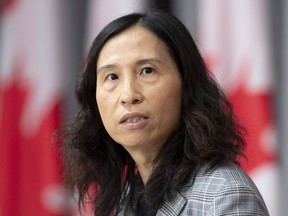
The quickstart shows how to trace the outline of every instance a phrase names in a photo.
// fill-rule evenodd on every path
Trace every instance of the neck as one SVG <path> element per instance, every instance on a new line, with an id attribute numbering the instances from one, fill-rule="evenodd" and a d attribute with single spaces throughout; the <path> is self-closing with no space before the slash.
<path id="1" fill-rule="evenodd" d="M 129 153 L 135 162 L 138 168 L 138 170 L 139 172 L 144 185 L 146 185 L 147 182 L 153 170 L 153 162 L 157 155 L 155 152 L 144 152 L 138 149 L 136 150 L 126 149 Z"/>
<path id="2" fill-rule="evenodd" d="M 151 174 L 153 170 L 153 166 L 152 163 L 146 164 L 137 164 L 136 162 L 138 169 L 139 172 L 144 185 L 146 185 Z"/>

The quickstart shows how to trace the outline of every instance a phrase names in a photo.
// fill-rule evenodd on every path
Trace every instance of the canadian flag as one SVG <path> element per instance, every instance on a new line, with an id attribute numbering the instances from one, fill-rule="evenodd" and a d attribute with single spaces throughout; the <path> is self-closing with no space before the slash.
<path id="1" fill-rule="evenodd" d="M 243 162 L 242 165 L 252 178 L 258 187 L 263 196 L 271 215 L 275 216 L 279 215 L 278 196 L 278 167 L 276 151 L 275 130 L 275 125 L 273 121 L 273 85 L 272 74 L 273 65 L 269 40 L 268 1 L 258 0 L 203 0 L 198 1 L 199 7 L 198 27 L 199 33 L 198 38 L 199 46 L 210 70 L 214 73 L 220 84 L 224 89 L 233 103 L 235 112 L 248 130 L 246 154 L 248 158 L 248 163 Z"/>
<path id="2" fill-rule="evenodd" d="M 0 157 L 0 215 L 7 216 L 54 216 L 63 215 L 66 209 L 65 191 L 61 187 L 60 170 L 55 146 L 51 143 L 52 134 L 60 125 L 61 88 L 63 84 L 61 64 L 60 33 L 59 22 L 60 18 L 59 3 L 55 0 L 44 1 L 22 0 L 5 0 L 0 2 L 0 105 L 0 140 L 1 144 Z"/>

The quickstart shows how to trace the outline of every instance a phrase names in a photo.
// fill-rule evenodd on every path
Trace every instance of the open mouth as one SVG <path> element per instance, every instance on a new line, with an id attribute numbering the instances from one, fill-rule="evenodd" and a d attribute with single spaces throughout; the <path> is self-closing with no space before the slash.
<path id="1" fill-rule="evenodd" d="M 123 116 L 122 117 L 119 122 L 122 124 L 125 123 L 135 123 L 142 122 L 147 119 L 149 118 L 141 113 L 129 113 Z"/>
<path id="2" fill-rule="evenodd" d="M 121 123 L 125 122 L 129 123 L 133 123 L 141 121 L 145 119 L 148 119 L 146 118 L 141 116 L 137 116 L 135 117 L 127 118 L 122 121 Z"/>

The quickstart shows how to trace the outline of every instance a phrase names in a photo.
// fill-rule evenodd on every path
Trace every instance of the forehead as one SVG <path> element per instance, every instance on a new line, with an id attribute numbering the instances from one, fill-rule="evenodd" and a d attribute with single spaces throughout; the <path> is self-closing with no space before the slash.
<path id="1" fill-rule="evenodd" d="M 168 52 L 168 49 L 165 43 L 160 39 L 151 31 L 143 27 L 139 26 L 133 26 L 114 36 L 107 41 L 100 52 L 97 62 L 97 66 L 99 62 L 104 63 L 107 61 L 120 56 L 123 58 L 124 56 L 131 58 L 141 57 L 145 57 L 145 55 L 154 55 L 167 56 Z"/>
<path id="2" fill-rule="evenodd" d="M 156 41 L 163 43 L 162 40 L 159 39 L 155 33 L 148 29 L 144 27 L 137 25 L 130 27 L 119 33 L 107 40 L 103 47 L 107 46 L 107 44 L 112 44 L 116 42 L 114 41 L 118 41 L 118 42 L 127 40 L 133 42 L 131 39 L 147 40 Z"/>

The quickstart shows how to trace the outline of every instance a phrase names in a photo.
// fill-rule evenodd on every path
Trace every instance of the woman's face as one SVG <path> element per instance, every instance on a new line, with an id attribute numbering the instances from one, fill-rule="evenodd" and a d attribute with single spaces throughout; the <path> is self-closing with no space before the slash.
<path id="1" fill-rule="evenodd" d="M 180 74 L 174 61 L 169 54 L 166 45 L 150 31 L 140 26 L 134 26 L 110 39 L 104 46 L 100 53 L 97 63 L 96 99 L 99 110 L 104 126 L 111 137 L 118 143 L 128 150 L 137 149 L 148 149 L 158 153 L 169 136 L 178 124 L 180 117 L 182 84 Z"/>

